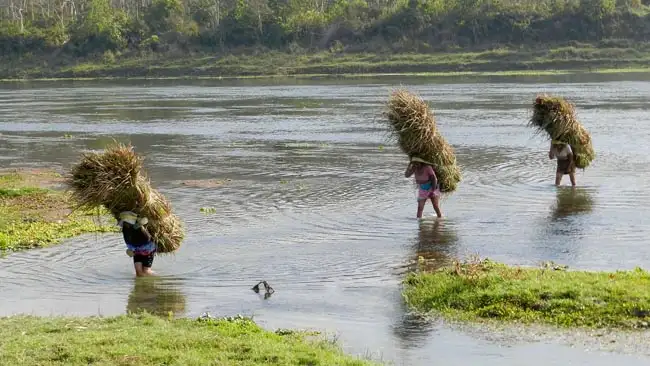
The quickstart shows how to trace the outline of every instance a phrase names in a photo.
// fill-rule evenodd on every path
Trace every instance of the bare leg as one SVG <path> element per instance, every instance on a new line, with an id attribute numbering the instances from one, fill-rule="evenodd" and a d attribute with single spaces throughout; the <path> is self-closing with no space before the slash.
<path id="1" fill-rule="evenodd" d="M 139 262 L 135 262 L 137 263 L 134 263 L 135 272 L 137 277 L 152 276 L 156 274 L 150 269 L 152 268 L 143 266 L 143 263 Z"/>
<path id="2" fill-rule="evenodd" d="M 424 199 L 422 200 L 418 200 L 417 217 L 418 219 L 422 218 L 423 211 L 426 203 L 426 200 Z"/>
<path id="3" fill-rule="evenodd" d="M 442 214 L 439 205 L 439 196 L 433 196 L 431 199 L 434 209 L 438 218 L 442 218 Z"/>
<path id="4" fill-rule="evenodd" d="M 561 184 L 561 181 L 563 177 L 563 173 L 556 173 L 555 185 L 558 186 Z"/>
<path id="5" fill-rule="evenodd" d="M 571 183 L 574 188 L 576 185 L 575 173 L 571 173 L 569 174 Z"/>
<path id="6" fill-rule="evenodd" d="M 143 264 L 139 262 L 135 262 L 137 263 L 134 263 L 134 266 L 136 274 L 137 277 L 141 277 L 145 275 L 144 272 L 143 268 Z"/>

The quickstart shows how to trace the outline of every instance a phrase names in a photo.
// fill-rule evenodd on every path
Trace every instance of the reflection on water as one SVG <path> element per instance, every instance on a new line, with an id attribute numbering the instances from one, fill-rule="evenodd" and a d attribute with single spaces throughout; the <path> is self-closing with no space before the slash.
<path id="1" fill-rule="evenodd" d="M 605 238 L 603 234 L 598 232 L 598 216 L 594 214 L 596 203 L 592 196 L 598 192 L 591 188 L 566 186 L 556 188 L 554 201 L 549 197 L 549 201 L 553 201 L 548 215 L 544 220 L 540 220 L 539 231 L 537 235 L 537 239 L 530 248 L 537 251 L 536 260 L 541 261 L 551 260 L 563 263 L 571 262 L 573 258 L 581 255 L 583 248 L 590 243 L 588 242 L 590 236 Z M 597 246 L 602 247 L 602 244 Z"/>
<path id="2" fill-rule="evenodd" d="M 415 263 L 421 269 L 427 271 L 431 271 L 451 263 L 455 254 L 455 245 L 458 240 L 456 233 L 453 227 L 453 222 L 442 219 L 421 220 L 418 231 L 417 239 L 414 245 L 415 253 L 414 257 Z M 421 256 L 424 261 L 419 261 Z"/>
<path id="3" fill-rule="evenodd" d="M 434 218 L 430 220 L 426 219 L 419 222 L 417 237 L 413 246 L 414 255 L 408 272 L 419 270 L 432 271 L 451 263 L 455 255 L 455 246 L 458 240 L 452 221 Z M 399 339 L 401 348 L 406 349 L 418 348 L 425 344 L 434 328 L 435 320 L 429 319 L 410 312 L 406 304 L 402 300 L 399 305 L 400 316 L 396 317 L 396 323 L 392 328 L 393 334 Z"/>
<path id="4" fill-rule="evenodd" d="M 399 308 L 401 316 L 396 317 L 396 322 L 392 327 L 392 332 L 400 344 L 400 349 L 416 349 L 425 345 L 435 328 L 436 320 L 417 315 L 409 311 L 408 307 L 404 301 L 400 301 Z"/>
<path id="5" fill-rule="evenodd" d="M 594 201 L 589 190 L 580 187 L 558 187 L 556 193 L 556 199 L 554 203 L 546 231 L 546 240 L 552 237 L 561 238 L 580 237 L 585 235 L 585 229 L 588 225 L 590 219 L 587 214 L 591 212 L 594 205 Z M 567 240 L 560 240 L 555 244 L 561 245 L 555 249 L 561 252 L 569 252 Z"/>
<path id="6" fill-rule="evenodd" d="M 164 278 L 156 277 L 142 277 L 135 279 L 133 288 L 128 298 L 127 307 L 127 312 L 135 313 L 145 311 L 151 314 L 162 316 L 166 316 L 171 313 L 175 316 L 181 316 L 185 314 L 186 308 L 186 299 L 184 294 L 176 287 L 166 282 Z"/>
<path id="7" fill-rule="evenodd" d="M 556 202 L 553 209 L 552 215 L 552 219 L 555 220 L 563 219 L 576 214 L 583 214 L 591 212 L 594 205 L 594 201 L 590 193 L 587 189 L 580 187 L 558 187 L 556 195 Z"/>

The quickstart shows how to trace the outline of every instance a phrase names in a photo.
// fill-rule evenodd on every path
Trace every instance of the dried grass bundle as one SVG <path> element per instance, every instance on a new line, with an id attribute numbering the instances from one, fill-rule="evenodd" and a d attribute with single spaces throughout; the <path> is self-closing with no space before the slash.
<path id="1" fill-rule="evenodd" d="M 416 157 L 432 163 L 440 184 L 442 192 L 454 192 L 462 178 L 460 170 L 456 163 L 456 159 L 454 150 L 437 130 L 434 116 L 427 103 L 418 96 L 404 89 L 393 92 L 388 102 L 386 116 L 391 128 L 391 134 L 396 140 L 401 150 L 411 158 Z"/>
<path id="2" fill-rule="evenodd" d="M 161 194 L 151 187 L 150 183 L 143 170 L 143 160 L 133 150 L 132 146 L 117 143 L 107 147 L 103 153 L 88 153 L 83 155 L 81 162 L 73 166 L 67 182 L 72 192 L 72 197 L 78 202 L 78 208 L 86 208 L 90 209 L 102 206 L 108 209 L 117 220 L 121 212 L 130 211 L 148 218 L 147 228 L 158 247 L 158 253 L 171 253 L 179 248 L 184 237 L 184 232 L 181 221 L 173 214 L 170 202 Z"/>
<path id="3" fill-rule="evenodd" d="M 562 98 L 544 95 L 540 95 L 536 99 L 533 106 L 533 115 L 530 121 L 529 125 L 535 128 L 540 132 L 546 132 L 552 140 L 557 140 L 569 144 L 573 150 L 576 167 L 583 169 L 587 167 L 595 158 L 595 153 L 592 143 L 590 134 L 578 120 L 575 114 L 575 106 Z"/>

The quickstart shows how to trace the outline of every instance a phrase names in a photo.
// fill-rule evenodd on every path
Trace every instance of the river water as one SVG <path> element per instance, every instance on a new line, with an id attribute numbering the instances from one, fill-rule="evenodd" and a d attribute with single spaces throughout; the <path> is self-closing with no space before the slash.
<path id="1" fill-rule="evenodd" d="M 570 77 L 441 79 L 409 78 L 349 79 L 338 80 L 51 82 L 0 85 L 0 168 L 34 166 L 66 170 L 85 149 L 100 149 L 113 138 L 131 142 L 146 159 L 146 167 L 154 185 L 169 198 L 188 229 L 187 239 L 176 255 L 155 258 L 154 269 L 161 277 L 151 282 L 136 281 L 120 235 L 84 235 L 56 247 L 13 254 L 0 260 L 0 315 L 20 314 L 114 315 L 141 308 L 160 313 L 171 311 L 180 316 L 252 314 L 264 327 L 319 329 L 337 338 L 347 352 L 404 365 L 429 365 L 441 362 L 451 365 L 603 365 L 621 361 L 629 365 L 649 364 L 650 356 L 627 352 L 610 353 L 551 340 L 524 341 L 498 339 L 438 322 L 422 322 L 409 315 L 400 296 L 400 282 L 420 255 L 440 262 L 476 253 L 506 263 L 531 265 L 550 260 L 579 269 L 628 269 L 647 265 L 650 258 L 649 192 L 650 150 L 647 110 L 650 105 L 650 82 L 640 74 Z M 380 113 L 391 89 L 401 85 L 420 94 L 433 105 L 441 132 L 454 147 L 465 177 L 458 191 L 442 202 L 444 220 L 434 220 L 431 206 L 426 207 L 426 221 L 415 221 L 415 191 L 412 181 L 403 177 L 405 157 L 387 141 Z M 593 165 L 577 174 L 578 189 L 553 187 L 555 163 L 547 158 L 548 142 L 526 126 L 534 96 L 542 91 L 568 96 L 578 105 L 578 115 L 591 133 L 598 156 Z M 250 289 L 259 281 L 267 280 L 276 292 L 268 299 Z M 215 212 L 201 212 L 201 208 L 213 207 Z"/>

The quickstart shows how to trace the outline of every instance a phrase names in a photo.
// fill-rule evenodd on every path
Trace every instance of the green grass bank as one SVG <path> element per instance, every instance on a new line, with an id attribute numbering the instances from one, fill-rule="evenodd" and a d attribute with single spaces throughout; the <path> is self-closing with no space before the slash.
<path id="1" fill-rule="evenodd" d="M 19 316 L 0 319 L 0 365 L 136 365 L 140 366 L 155 365 L 371 365 L 371 362 L 343 354 L 333 343 L 319 338 L 310 337 L 307 333 L 280 330 L 275 332 L 263 330 L 250 319 L 239 317 L 227 319 L 180 319 L 174 320 L 141 314 L 104 318 L 99 317 L 83 318 L 44 318 Z"/>
<path id="2" fill-rule="evenodd" d="M 7 80 L 36 79 L 131 78 L 207 78 L 299 76 L 410 74 L 436 75 L 473 74 L 521 74 L 525 75 L 590 72 L 644 72 L 650 70 L 650 47 L 627 48 L 623 47 L 599 47 L 586 45 L 541 49 L 512 49 L 504 48 L 482 51 L 465 51 L 430 53 L 343 53 L 327 52 L 294 54 L 276 51 L 242 53 L 238 55 L 217 56 L 204 53 L 167 54 L 163 53 L 121 53 L 108 51 L 101 56 L 92 57 L 52 56 L 37 55 L 1 59 L 0 79 Z"/>
<path id="3" fill-rule="evenodd" d="M 610 328 L 627 330 L 649 328 L 650 317 L 650 273 L 639 268 L 629 271 L 601 272 L 575 271 L 552 265 L 535 268 L 509 266 L 486 260 L 464 261 L 429 272 L 411 273 L 405 280 L 404 296 L 407 303 L 414 309 L 422 313 L 436 313 L 453 319 L 474 321 L 493 320 L 522 323 L 534 323 L 565 327 Z"/>
<path id="4" fill-rule="evenodd" d="M 54 172 L 41 170 L 6 170 L 0 172 L 0 252 L 15 251 L 33 248 L 45 247 L 60 243 L 62 239 L 73 237 L 84 233 L 117 231 L 117 228 L 100 220 L 102 212 L 81 212 L 72 210 L 73 206 L 67 194 L 60 188 L 63 178 Z"/>

